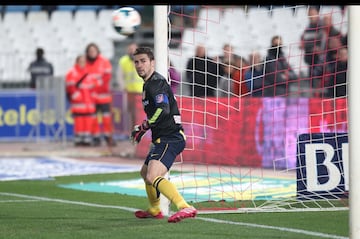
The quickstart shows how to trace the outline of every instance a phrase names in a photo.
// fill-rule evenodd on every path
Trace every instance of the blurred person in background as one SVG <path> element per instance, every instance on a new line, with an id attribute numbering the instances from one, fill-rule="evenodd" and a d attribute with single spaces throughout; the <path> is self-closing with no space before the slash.
<path id="1" fill-rule="evenodd" d="M 233 83 L 233 74 L 236 67 L 235 65 L 236 63 L 236 59 L 234 54 L 233 53 L 233 47 L 229 44 L 224 44 L 223 47 L 223 54 L 219 56 L 217 56 L 217 63 L 219 66 L 221 70 L 218 74 L 219 74 L 218 82 L 217 87 L 217 95 L 220 97 L 228 97 L 233 91 L 234 93 L 234 87 L 237 87 L 237 85 Z M 238 91 L 238 87 L 235 91 L 239 92 Z M 236 80 L 240 80 L 240 77 L 239 79 Z M 239 93 L 236 94 L 239 95 Z"/>
<path id="2" fill-rule="evenodd" d="M 94 145 L 100 145 L 102 136 L 103 136 L 108 146 L 113 146 L 116 144 L 113 138 L 113 132 L 112 105 L 111 83 L 112 73 L 112 66 L 109 60 L 102 55 L 99 48 L 97 44 L 93 43 L 89 43 L 86 47 L 85 51 L 86 59 L 86 69 L 92 77 L 96 78 L 97 82 L 95 102 L 96 106 L 96 114 L 93 121 L 94 123 L 93 125 Z M 100 127 L 100 123 L 102 123 L 102 128 Z"/>
<path id="3" fill-rule="evenodd" d="M 142 78 L 141 78 L 136 71 L 133 59 L 133 54 L 138 47 L 138 46 L 134 41 L 127 46 L 127 53 L 120 57 L 118 64 L 118 82 L 121 90 L 125 95 L 126 106 L 126 111 L 129 117 L 129 122 L 127 122 L 128 128 L 129 126 L 128 132 L 131 132 L 133 126 L 136 122 L 136 104 L 137 100 L 136 97 L 141 95 L 143 88 L 144 83 Z"/>
<path id="4" fill-rule="evenodd" d="M 276 35 L 272 37 L 271 42 L 271 46 L 268 50 L 268 54 L 267 54 L 265 62 L 264 91 L 264 96 L 270 97 L 275 96 L 280 96 L 285 97 L 289 96 L 289 83 L 292 81 L 297 81 L 298 77 L 288 62 L 287 59 L 282 50 L 283 45 L 281 36 Z"/>
<path id="5" fill-rule="evenodd" d="M 329 43 L 329 38 L 334 37 L 338 37 L 342 40 L 343 36 L 341 32 L 334 26 L 331 13 L 327 13 L 329 14 L 325 14 L 322 19 L 322 30 L 324 34 L 323 49 L 326 49 Z"/>
<path id="6" fill-rule="evenodd" d="M 317 76 L 321 76 L 320 84 L 318 90 L 314 93 L 314 97 L 321 97 L 319 98 L 328 97 L 332 97 L 334 92 L 328 92 L 334 82 L 332 78 L 334 73 L 336 72 L 336 68 L 338 63 L 337 59 L 338 55 L 338 51 L 343 47 L 342 42 L 340 36 L 335 36 L 333 37 L 329 37 L 326 49 L 325 49 L 319 65 L 315 67 L 314 74 Z M 330 90 L 333 91 L 333 89 Z"/>
<path id="7" fill-rule="evenodd" d="M 43 48 L 37 48 L 35 54 L 36 52 L 36 59 L 30 63 L 30 64 L 27 70 L 29 71 L 31 76 L 30 83 L 30 88 L 36 89 L 36 83 L 38 78 L 41 77 L 53 76 L 54 75 L 54 71 L 52 63 L 51 63 L 45 59 L 44 55 L 45 53 Z"/>
<path id="8" fill-rule="evenodd" d="M 322 50 L 322 45 L 324 37 L 324 33 L 322 30 L 322 24 L 321 19 L 319 15 L 319 6 L 310 6 L 308 10 L 308 14 L 309 22 L 308 26 L 305 28 L 301 36 L 301 43 L 300 47 L 304 53 L 304 60 L 308 67 L 308 75 L 310 83 L 310 87 L 314 90 L 315 94 L 317 90 L 321 88 L 320 86 L 321 82 L 321 77 L 316 71 L 317 66 L 321 66 L 322 56 L 323 51 Z"/>
<path id="9" fill-rule="evenodd" d="M 348 51 L 347 47 L 343 46 L 341 46 L 337 51 L 335 58 L 336 63 L 331 65 L 332 66 L 328 68 L 328 72 L 325 74 L 326 76 L 324 88 L 326 89 L 325 93 L 325 97 L 330 98 L 346 97 L 347 95 L 347 81 L 346 77 L 347 73 L 348 57 Z"/>
<path id="10" fill-rule="evenodd" d="M 73 66 L 66 74 L 65 81 L 66 79 L 66 91 L 67 97 L 70 103 L 70 107 L 74 122 L 73 133 L 74 131 L 74 142 L 75 146 L 88 146 L 92 145 L 93 141 L 92 133 L 93 125 L 93 121 L 95 114 L 96 110 L 95 105 L 95 100 L 96 88 L 97 80 L 89 75 L 86 69 L 86 58 L 83 54 L 76 57 L 75 63 Z"/>
<path id="11" fill-rule="evenodd" d="M 174 94 L 176 94 L 178 89 L 178 87 L 181 81 L 181 74 L 175 67 L 171 61 L 169 61 L 168 76 L 169 74 L 170 84 L 171 88 Z"/>
<path id="12" fill-rule="evenodd" d="M 245 60 L 242 56 L 236 55 L 234 55 L 234 65 L 232 66 L 233 70 L 232 69 L 231 77 L 233 80 L 233 93 L 237 96 L 248 96 L 250 91 L 250 89 L 246 83 L 245 74 L 246 70 L 248 69 L 249 65 L 246 59 Z"/>
<path id="13" fill-rule="evenodd" d="M 223 54 L 219 56 L 218 57 L 218 62 L 223 69 L 223 75 L 228 78 L 231 78 L 232 68 L 233 70 L 232 66 L 235 66 L 236 58 L 234 54 L 233 53 L 233 47 L 229 44 L 224 44 L 223 49 Z"/>
<path id="14" fill-rule="evenodd" d="M 206 96 L 209 97 L 216 96 L 217 91 L 218 83 L 220 76 L 224 75 L 223 70 L 214 59 L 207 56 L 206 49 L 204 45 L 197 45 L 195 51 L 195 55 L 188 59 L 186 67 L 186 79 L 189 84 L 190 96 L 202 97 Z"/>
<path id="15" fill-rule="evenodd" d="M 334 83 L 331 74 L 335 72 L 337 61 L 337 57 L 338 51 L 343 45 L 343 36 L 340 31 L 335 28 L 332 22 L 332 14 L 325 14 L 322 19 L 322 29 L 323 33 L 322 46 L 322 53 L 318 64 L 314 68 L 313 75 L 321 77 L 320 85 L 318 87 L 317 91 L 314 92 L 314 97 L 332 97 L 333 95 L 333 90 L 331 86 L 331 82 Z M 329 92 L 330 89 L 332 92 Z"/>
<path id="16" fill-rule="evenodd" d="M 246 69 L 245 74 L 245 81 L 251 93 L 251 96 L 257 97 L 261 97 L 263 96 L 264 84 L 264 62 L 260 53 L 258 52 L 254 52 L 250 54 L 249 59 L 250 67 Z"/>

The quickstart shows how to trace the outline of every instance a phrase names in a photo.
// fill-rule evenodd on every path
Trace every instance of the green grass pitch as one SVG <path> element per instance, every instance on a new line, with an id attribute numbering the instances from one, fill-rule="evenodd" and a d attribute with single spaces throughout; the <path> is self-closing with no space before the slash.
<path id="1" fill-rule="evenodd" d="M 200 214 L 194 219 L 186 219 L 178 223 L 168 223 L 166 218 L 160 220 L 135 218 L 133 212 L 138 209 L 147 208 L 147 198 L 116 193 L 105 193 L 84 191 L 62 188 L 58 184 L 115 180 L 122 180 L 138 178 L 140 174 L 136 173 L 124 173 L 57 177 L 52 180 L 30 180 L 4 181 L 0 182 L 0 238 L 15 239 L 43 238 L 60 239 L 74 238 L 78 239 L 103 238 L 109 239 L 122 238 L 186 239 L 194 238 L 199 239 L 224 238 L 228 239 L 281 238 L 295 239 L 330 238 L 349 238 L 349 211 L 311 212 L 243 213 L 209 214 Z"/>

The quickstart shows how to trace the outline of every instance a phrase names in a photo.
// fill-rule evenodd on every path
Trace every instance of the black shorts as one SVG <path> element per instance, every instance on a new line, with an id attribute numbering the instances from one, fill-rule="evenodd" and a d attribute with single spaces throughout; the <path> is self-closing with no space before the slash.
<path id="1" fill-rule="evenodd" d="M 167 168 L 169 170 L 174 162 L 178 154 L 180 154 L 184 149 L 186 145 L 186 138 L 182 131 L 177 133 L 176 132 L 173 136 L 162 137 L 158 139 L 154 142 L 152 143 L 148 154 L 144 163 L 146 165 L 148 165 L 149 161 L 152 160 L 158 160 L 164 164 Z"/>

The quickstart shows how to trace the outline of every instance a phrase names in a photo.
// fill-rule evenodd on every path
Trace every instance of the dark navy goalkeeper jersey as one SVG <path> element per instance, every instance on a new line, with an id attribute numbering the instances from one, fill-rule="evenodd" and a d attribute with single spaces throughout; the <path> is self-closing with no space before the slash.
<path id="1" fill-rule="evenodd" d="M 142 103 L 149 122 L 152 133 L 152 140 L 153 142 L 160 137 L 169 136 L 183 129 L 181 122 L 181 118 L 176 99 L 175 98 L 170 86 L 164 77 L 155 71 L 152 76 L 144 83 L 143 88 Z"/>

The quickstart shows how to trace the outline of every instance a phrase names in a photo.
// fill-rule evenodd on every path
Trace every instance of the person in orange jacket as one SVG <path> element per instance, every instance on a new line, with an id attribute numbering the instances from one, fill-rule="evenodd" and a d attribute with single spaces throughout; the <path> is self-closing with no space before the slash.
<path id="1" fill-rule="evenodd" d="M 89 73 L 90 74 L 97 79 L 98 83 L 96 89 L 95 106 L 96 104 L 96 114 L 94 117 L 93 131 L 94 137 L 94 145 L 101 145 L 101 138 L 103 135 L 108 146 L 114 146 L 115 142 L 112 137 L 113 131 L 113 127 L 111 107 L 112 101 L 111 86 L 112 70 L 112 66 L 109 60 L 103 56 L 100 52 L 98 45 L 94 43 L 91 43 L 87 45 L 85 52 L 86 52 L 86 68 Z M 102 131 L 100 127 L 100 122 L 97 120 L 100 119 L 102 123 Z M 98 118 L 98 115 L 101 115 L 101 118 Z"/>
<path id="2" fill-rule="evenodd" d="M 66 74 L 65 81 L 66 79 L 66 91 L 74 121 L 74 142 L 76 146 L 85 145 L 90 146 L 93 140 L 92 137 L 92 130 L 93 120 L 95 113 L 95 101 L 96 79 L 91 77 L 88 73 L 86 69 L 86 59 L 84 55 L 80 55 L 76 57 L 75 63 L 73 66 Z"/>

